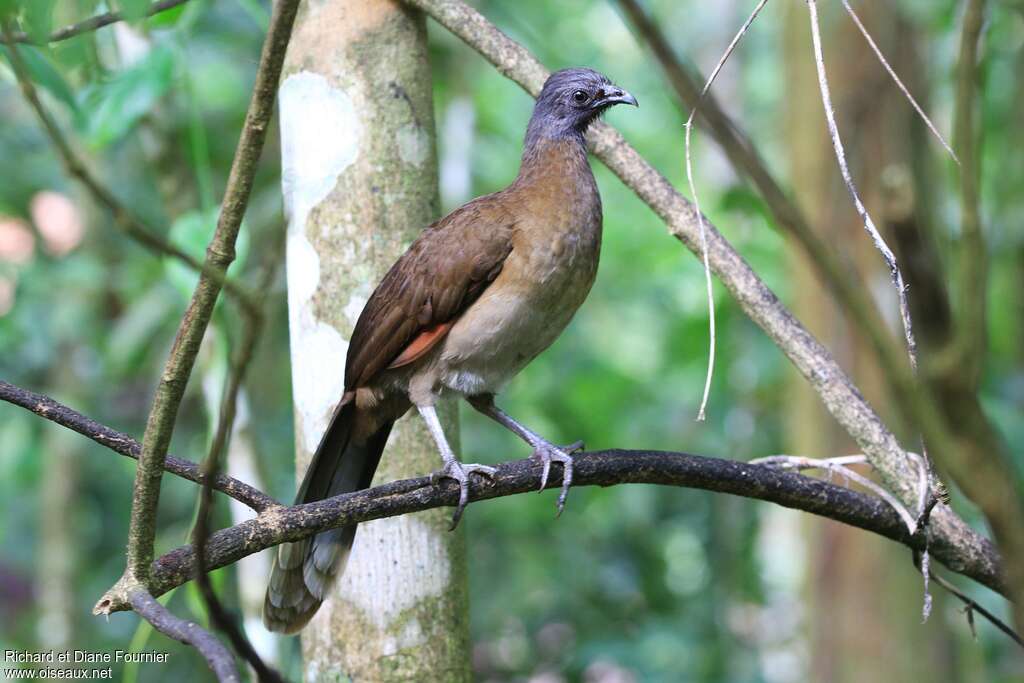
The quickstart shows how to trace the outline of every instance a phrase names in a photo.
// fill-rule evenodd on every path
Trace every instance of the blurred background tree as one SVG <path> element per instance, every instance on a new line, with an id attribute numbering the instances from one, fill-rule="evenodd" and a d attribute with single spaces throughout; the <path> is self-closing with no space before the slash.
<path id="1" fill-rule="evenodd" d="M 751 681 L 860 680 L 1011 681 L 1024 677 L 1024 660 L 1011 642 L 980 621 L 976 643 L 957 604 L 939 594 L 929 624 L 920 626 L 920 579 L 902 548 L 798 513 L 725 496 L 647 486 L 577 489 L 562 519 L 552 520 L 553 493 L 510 497 L 472 506 L 467 515 L 474 676 L 485 681 Z M 663 230 L 654 214 L 602 166 L 594 164 L 605 205 L 605 240 L 598 282 L 570 329 L 511 385 L 503 401 L 511 412 L 558 443 L 584 438 L 589 447 L 665 448 L 739 459 L 786 452 L 825 457 L 852 449 L 774 345 L 716 288 L 719 353 L 707 422 L 695 422 L 706 359 L 707 318 L 701 269 Z M 7 163 L 0 179 L 0 377 L 53 395 L 106 424 L 140 435 L 153 386 L 196 276 L 128 240 L 66 174 L 13 81 L 6 58 L 0 61 L 0 151 Z M 145 20 L 146 1 L 118 2 L 133 20 L 22 53 L 73 146 L 126 204 L 198 258 L 212 230 L 269 14 L 265 0 L 195 0 Z M 172 666 L 114 667 L 122 680 L 173 681 L 209 675 L 196 653 L 155 634 L 130 613 L 96 623 L 91 604 L 121 571 L 134 465 L 11 406 L 0 405 L 0 541 L 0 648 L 155 649 L 170 651 Z M 845 197 L 824 132 L 802 3 L 774 3 L 764 11 L 714 88 L 729 113 L 746 127 L 807 214 L 886 302 L 886 276 Z M 1019 2 L 993 3 L 983 51 L 982 199 L 991 259 L 989 342 L 982 388 L 984 408 L 1010 444 L 1024 440 L 1024 234 L 1021 230 L 1024 169 L 1011 151 L 1022 147 L 1024 18 Z M 888 217 L 887 186 L 908 177 L 948 260 L 956 248 L 959 221 L 955 169 L 931 141 L 835 3 L 821 3 L 831 80 L 855 175 L 873 212 Z M 558 3 L 482 1 L 474 5 L 551 68 L 585 64 L 608 74 L 640 98 L 640 111 L 608 115 L 632 144 L 682 189 L 684 110 L 639 37 L 609 0 L 564 0 Z M 514 176 L 532 100 L 446 31 L 429 25 L 441 178 L 442 212 L 508 183 Z M 699 128 L 695 135 L 695 167 L 703 208 L 771 286 L 833 351 L 887 420 L 896 415 L 864 343 L 797 252 L 775 229 L 761 201 Z M 284 276 L 268 291 L 269 322 L 243 396 L 243 419 L 228 458 L 232 472 L 288 500 L 294 486 L 292 411 Z M 858 9 L 893 64 L 944 132 L 950 130 L 961 3 L 953 0 L 902 0 Z M 206 451 L 238 326 L 233 306 L 219 306 L 170 450 L 193 458 Z M 750 8 L 734 0 L 703 4 L 648 0 L 644 6 L 680 55 L 709 70 Z M 256 646 L 294 679 L 301 673 L 297 642 L 263 633 L 257 618 L 265 570 L 259 557 L 214 574 L 225 601 L 239 606 Z M 277 139 L 273 133 L 257 180 L 235 272 L 251 276 L 282 229 Z M 164 485 L 157 552 L 184 542 L 194 514 L 195 486 L 170 477 Z M 520 443 L 470 411 L 462 411 L 463 452 L 484 463 L 527 455 Z M 24 15 L 26 30 L 36 37 L 107 8 L 95 0 L 31 0 Z M 204 623 L 206 616 L 193 586 L 171 593 L 173 609 Z M 1000 598 L 965 581 L 966 591 L 1006 615 Z M 957 508 L 981 526 L 981 518 L 958 497 Z M 238 513 L 221 504 L 219 524 Z"/>

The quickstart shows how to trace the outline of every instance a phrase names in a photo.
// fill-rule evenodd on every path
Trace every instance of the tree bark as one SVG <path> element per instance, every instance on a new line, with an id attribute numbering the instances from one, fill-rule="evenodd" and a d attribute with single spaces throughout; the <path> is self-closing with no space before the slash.
<path id="1" fill-rule="evenodd" d="M 422 228 L 438 217 L 438 195 L 432 95 L 424 16 L 391 0 L 337 0 L 304 3 L 296 24 L 280 92 L 284 195 L 288 222 L 287 271 L 296 433 L 297 469 L 300 477 L 342 392 L 346 347 L 359 314 L 376 283 Z M 346 572 L 302 636 L 306 680 L 469 680 L 469 646 L 465 551 L 462 533 L 448 533 L 448 512 L 433 510 L 361 525 Z M 429 472 L 440 465 L 436 449 L 421 421 L 408 416 L 397 422 L 376 477 L 377 483 Z M 446 430 L 457 445 L 454 409 L 446 406 Z"/>

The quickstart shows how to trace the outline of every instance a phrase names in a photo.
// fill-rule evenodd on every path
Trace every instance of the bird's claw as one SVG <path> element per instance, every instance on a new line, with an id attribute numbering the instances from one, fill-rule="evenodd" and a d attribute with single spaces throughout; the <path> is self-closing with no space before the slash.
<path id="1" fill-rule="evenodd" d="M 552 462 L 560 462 L 563 466 L 563 478 L 561 490 L 557 503 L 557 517 L 562 513 L 573 478 L 573 459 L 570 454 L 581 450 L 585 447 L 581 440 L 564 447 L 559 447 L 549 443 L 541 443 L 535 446 L 533 456 L 539 458 L 543 466 L 541 479 L 540 492 L 546 488 Z"/>
<path id="2" fill-rule="evenodd" d="M 578 452 L 582 452 L 585 448 L 585 444 L 583 440 L 579 440 L 560 448 L 565 453 L 570 455 Z"/>
<path id="3" fill-rule="evenodd" d="M 469 501 L 469 475 L 474 472 L 491 480 L 497 471 L 494 467 L 478 464 L 464 464 L 455 459 L 446 462 L 442 469 L 431 474 L 431 483 L 436 484 L 443 478 L 453 479 L 459 484 L 460 492 L 459 502 L 453 515 L 449 530 L 452 531 L 456 528 Z"/>

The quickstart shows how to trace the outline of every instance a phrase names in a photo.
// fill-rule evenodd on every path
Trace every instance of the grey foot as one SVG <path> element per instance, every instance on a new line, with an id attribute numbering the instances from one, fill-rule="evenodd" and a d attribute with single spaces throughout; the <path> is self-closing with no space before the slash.
<path id="1" fill-rule="evenodd" d="M 496 468 L 479 464 L 464 464 L 455 459 L 446 462 L 442 469 L 431 474 L 431 483 L 436 483 L 441 479 L 448 478 L 458 482 L 460 489 L 460 498 L 452 519 L 450 530 L 455 530 L 469 501 L 469 475 L 474 472 L 491 479 L 496 472 Z"/>
<path id="2" fill-rule="evenodd" d="M 563 480 L 560 494 L 557 503 L 557 516 L 562 513 L 573 478 L 573 459 L 570 454 L 581 450 L 585 447 L 581 440 L 564 447 L 560 447 L 547 442 L 542 442 L 534 446 L 534 451 L 531 457 L 539 458 L 543 464 L 540 492 L 546 488 L 552 462 L 560 462 L 563 466 Z"/>

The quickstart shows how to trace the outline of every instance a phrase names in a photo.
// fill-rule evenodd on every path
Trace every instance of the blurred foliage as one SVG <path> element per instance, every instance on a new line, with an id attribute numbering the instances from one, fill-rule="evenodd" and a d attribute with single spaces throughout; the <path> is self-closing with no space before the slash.
<path id="1" fill-rule="evenodd" d="M 765 505 L 693 491 L 628 485 L 608 490 L 575 489 L 563 518 L 553 520 L 553 494 L 518 496 L 473 506 L 468 516 L 475 668 L 480 680 L 593 681 L 796 681 L 806 674 L 806 622 L 799 611 L 802 575 L 799 538 L 778 539 L 764 524 Z M 793 376 L 785 358 L 716 285 L 719 354 L 707 422 L 695 422 L 708 349 L 702 270 L 644 205 L 600 164 L 594 164 L 605 207 L 605 241 L 598 283 L 568 332 L 516 380 L 501 401 L 507 410 L 558 443 L 584 438 L 589 448 L 662 448 L 744 460 L 785 449 L 785 391 Z M 251 86 L 268 10 L 265 0 L 194 0 L 170 12 L 142 20 L 148 0 L 2 0 L 0 12 L 13 12 L 33 40 L 104 9 L 121 8 L 132 21 L 49 46 L 19 48 L 46 102 L 93 172 L 127 205 L 188 251 L 201 255 L 214 221 Z M 0 377 L 49 394 L 114 427 L 140 436 L 152 392 L 195 276 L 129 241 L 66 175 L 10 76 L 6 50 L 0 64 L 0 151 L 7 164 L 0 187 L 0 248 L 7 237 L 31 244 L 26 257 L 0 259 Z M 8 405 L 0 405 L 0 543 L 0 650 L 60 647 L 112 651 L 132 644 L 171 652 L 171 664 L 115 671 L 126 680 L 174 681 L 209 677 L 196 653 L 140 628 L 134 615 L 117 614 L 106 623 L 89 616 L 93 601 L 121 573 L 134 465 L 83 439 L 52 440 L 57 428 Z M 996 3 L 984 48 L 984 214 L 992 251 L 991 342 L 985 385 L 985 406 L 1012 444 L 1024 440 L 1024 308 L 1024 234 L 1021 229 L 1024 177 L 1018 154 L 1023 107 L 1024 19 L 1011 3 Z M 682 112 L 648 53 L 607 0 L 566 0 L 556 3 L 483 1 L 479 9 L 552 68 L 581 64 L 600 69 L 638 96 L 640 110 L 612 111 L 607 118 L 678 187 L 683 187 Z M 445 210 L 513 179 L 532 100 L 451 35 L 430 25 Z M 287 319 L 282 278 L 267 295 L 270 318 L 246 392 L 262 485 L 283 500 L 294 487 Z M 759 198 L 736 176 L 699 129 L 695 160 L 703 208 L 784 301 L 789 293 L 790 248 L 771 223 Z M 768 9 L 743 43 L 717 85 L 722 101 L 760 143 L 773 169 L 786 179 L 782 126 L 781 9 Z M 40 571 L 39 512 L 47 461 L 57 456 L 76 474 L 73 496 L 66 501 L 73 603 L 66 606 L 67 626 L 39 606 L 50 573 Z M 183 407 L 171 452 L 198 459 L 210 436 L 227 352 L 237 334 L 237 313 L 222 302 Z M 708 68 L 749 9 L 742 2 L 687 3 L 653 0 L 646 3 L 679 52 Z M 927 98 L 941 128 L 949 130 L 959 7 L 953 0 L 901 0 L 899 4 L 921 34 L 931 87 Z M 271 136 L 255 188 L 234 276 L 249 279 L 282 227 L 277 139 Z M 954 604 L 943 603 L 961 653 L 947 680 L 1010 680 L 1023 672 L 1008 643 L 982 622 L 976 645 Z M 58 256 L 32 206 L 41 190 L 70 196 L 86 227 L 81 245 Z M 158 552 L 185 541 L 196 495 L 193 485 L 168 477 L 162 493 Z M 495 460 L 527 455 L 521 443 L 466 409 L 462 450 Z M 956 247 L 957 203 L 954 170 L 938 151 L 931 157 L 943 180 L 934 195 L 950 264 Z M 192 588 L 171 595 L 171 609 L 205 620 Z M 285 672 L 299 676 L 297 645 L 292 638 L 278 650 Z M 216 574 L 233 605 L 237 576 L 230 569 Z M 229 524 L 227 505 L 220 504 L 219 523 Z M 971 587 L 988 604 L 996 597 Z"/>

